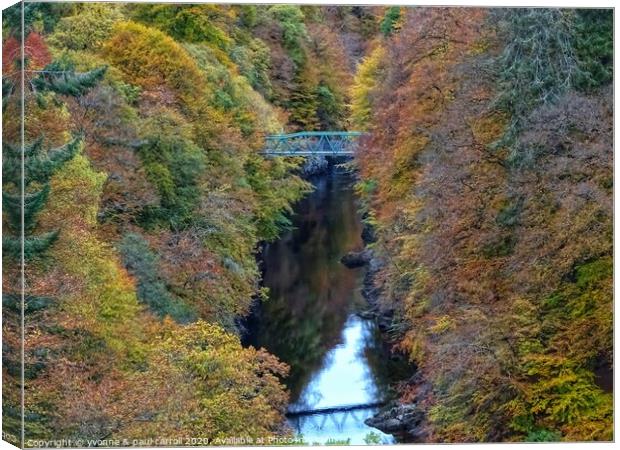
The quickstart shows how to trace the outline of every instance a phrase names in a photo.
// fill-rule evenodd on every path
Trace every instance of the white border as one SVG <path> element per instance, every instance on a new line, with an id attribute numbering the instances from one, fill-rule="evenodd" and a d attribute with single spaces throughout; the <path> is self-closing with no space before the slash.
<path id="1" fill-rule="evenodd" d="M 570 8 L 587 7 L 601 7 L 614 8 L 614 2 L 610 0 L 592 0 L 588 1 L 564 0 L 520 1 L 498 0 L 476 0 L 472 1 L 460 0 L 426 0 L 419 2 L 415 2 L 408 0 L 393 1 L 387 0 L 338 0 L 334 1 L 316 0 L 298 0 L 294 1 L 278 0 L 259 1 L 253 0 L 208 1 L 190 0 L 162 0 L 151 2 L 144 0 L 133 0 L 138 3 L 229 3 L 269 4 L 282 3 L 311 4 L 373 5 L 388 5 L 392 4 L 416 6 L 447 6 L 520 7 L 566 7 Z M 595 447 L 599 449 L 608 449 L 615 448 L 615 443 L 566 443 L 515 443 L 511 444 L 495 443 L 455 444 L 400 444 L 396 445 L 398 449 L 413 449 L 414 445 L 448 445 L 456 449 L 468 449 L 480 447 L 490 450 L 500 450 L 507 445 L 515 445 L 524 450 L 534 449 L 542 445 L 546 449 L 554 450 L 566 447 L 577 449 Z M 614 437 L 618 436 L 618 422 L 615 411 L 618 381 L 618 371 L 614 371 Z M 614 157 L 614 183 L 620 182 L 620 169 Z M 620 241 L 617 231 L 617 223 L 614 219 L 614 253 Z M 2 9 L 17 3 L 15 0 L 0 0 L 0 5 Z M 619 309 L 616 299 L 616 286 L 614 282 L 614 317 L 617 317 Z M 614 191 L 614 218 L 618 216 L 620 208 Z M 6 442 L 0 441 L 0 450 L 17 448 Z M 616 148 L 616 131 L 619 119 L 614 114 L 614 148 Z M 614 9 L 614 36 L 618 35 L 619 26 Z M 618 342 L 617 335 L 614 328 L 614 357 Z M 144 449 L 163 450 L 169 447 L 140 447 Z M 265 449 L 282 450 L 284 447 L 260 447 Z M 618 77 L 614 76 L 614 93 L 618 85 Z M 614 52 L 614 70 L 618 67 L 616 63 L 616 52 Z M 107 0 L 126 4 L 129 1 Z M 334 446 L 338 449 L 346 449 L 348 446 Z M 225 447 L 234 449 L 247 447 Z M 369 448 L 381 446 L 363 446 Z M 89 2 L 98 0 L 82 0 Z M 616 99 L 614 97 L 614 112 Z"/>

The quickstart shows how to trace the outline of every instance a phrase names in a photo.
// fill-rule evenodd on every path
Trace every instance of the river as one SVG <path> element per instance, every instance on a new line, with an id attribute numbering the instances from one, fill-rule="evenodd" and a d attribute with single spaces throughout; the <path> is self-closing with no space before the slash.
<path id="1" fill-rule="evenodd" d="M 362 227 L 353 190 L 353 177 L 336 165 L 327 174 L 311 179 L 316 189 L 295 206 L 292 230 L 283 234 L 279 240 L 265 247 L 262 256 L 264 286 L 269 288 L 269 298 L 259 306 L 248 322 L 246 344 L 265 348 L 291 366 L 286 382 L 291 394 L 289 411 L 295 412 L 347 406 L 375 404 L 389 398 L 385 349 L 374 321 L 361 318 L 357 313 L 364 310 L 366 305 L 361 293 L 364 269 L 348 269 L 338 261 L 347 251 L 363 249 L 361 237 Z M 309 443 L 348 442 L 352 444 L 377 443 L 394 443 L 394 438 L 364 424 L 364 419 L 375 413 L 378 407 L 288 417 L 290 426 Z"/>

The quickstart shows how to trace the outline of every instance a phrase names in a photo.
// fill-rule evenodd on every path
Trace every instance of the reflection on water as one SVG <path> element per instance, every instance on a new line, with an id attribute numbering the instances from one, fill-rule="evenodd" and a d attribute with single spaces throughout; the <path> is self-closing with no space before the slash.
<path id="1" fill-rule="evenodd" d="M 313 180 L 316 190 L 296 206 L 293 221 L 295 229 L 287 233 L 278 241 L 267 246 L 263 254 L 264 285 L 270 289 L 269 299 L 263 303 L 248 325 L 249 329 L 248 344 L 268 349 L 292 368 L 286 381 L 291 393 L 291 411 L 374 403 L 384 399 L 386 383 L 379 380 L 383 371 L 368 362 L 372 361 L 379 365 L 382 358 L 372 356 L 380 349 L 374 322 L 360 318 L 353 313 L 363 305 L 361 294 L 363 269 L 346 269 L 338 260 L 348 251 L 362 249 L 361 224 L 357 211 L 350 176 L 335 167 L 329 174 Z M 393 442 L 391 437 L 362 423 L 375 410 L 356 410 L 348 413 L 323 414 L 291 420 L 291 426 L 304 436 L 305 441 L 325 443 L 329 439 L 343 440 L 351 439 L 351 443 L 363 443 L 367 433 L 374 432 L 383 442 Z"/>
<path id="2" fill-rule="evenodd" d="M 290 411 L 311 410 L 322 410 L 336 406 L 373 405 L 384 398 L 379 390 L 363 352 L 368 346 L 369 341 L 373 336 L 373 322 L 350 314 L 342 333 L 342 342 L 338 344 L 323 357 L 323 366 L 313 374 L 310 381 L 303 389 L 297 402 L 289 406 Z M 364 420 L 377 412 L 378 407 L 362 407 L 354 409 L 292 418 L 291 424 L 296 431 L 303 435 L 305 441 L 310 443 L 317 442 L 323 443 L 328 439 L 342 440 L 349 439 L 351 444 L 363 444 L 369 432 L 374 432 L 382 443 L 393 443 L 392 437 L 365 425 Z"/>
<path id="3" fill-rule="evenodd" d="M 303 409 L 314 409 L 330 407 L 336 405 L 366 404 L 374 402 L 380 397 L 366 361 L 360 353 L 360 349 L 364 349 L 368 340 L 371 336 L 369 328 L 372 323 L 351 315 L 347 321 L 342 334 L 343 340 L 326 354 L 323 359 L 323 365 L 304 388 L 300 397 L 296 403 L 291 405 L 289 409 L 295 411 Z"/>

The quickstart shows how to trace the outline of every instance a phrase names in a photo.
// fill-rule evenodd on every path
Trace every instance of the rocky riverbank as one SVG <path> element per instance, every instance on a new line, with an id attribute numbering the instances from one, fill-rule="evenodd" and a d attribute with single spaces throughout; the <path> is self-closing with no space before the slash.
<path id="1" fill-rule="evenodd" d="M 395 436 L 402 436 L 413 437 L 415 442 L 420 442 L 424 441 L 425 436 L 420 432 L 422 423 L 424 419 L 424 414 L 416 404 L 395 404 L 384 409 L 376 415 L 365 420 L 365 423 L 382 431 L 382 432 L 391 434 Z M 411 439 L 406 440 L 411 442 Z"/>
<path id="2" fill-rule="evenodd" d="M 375 282 L 377 274 L 384 266 L 384 260 L 372 249 L 368 245 L 376 241 L 375 233 L 370 225 L 365 223 L 362 232 L 362 238 L 367 247 L 360 251 L 353 251 L 346 253 L 340 260 L 342 264 L 349 268 L 356 268 L 366 266 L 362 289 L 362 295 L 366 300 L 369 308 L 359 314 L 365 318 L 372 318 L 376 320 L 382 332 L 387 332 L 393 321 L 394 311 L 381 306 L 379 302 L 381 293 L 381 288 Z"/>
<path id="3" fill-rule="evenodd" d="M 367 246 L 362 251 L 351 251 L 344 255 L 340 260 L 342 264 L 349 268 L 366 267 L 363 283 L 362 294 L 368 305 L 368 309 L 359 314 L 365 318 L 375 319 L 389 345 L 388 331 L 392 328 L 394 320 L 394 310 L 386 307 L 380 302 L 381 292 L 381 286 L 376 283 L 377 275 L 384 266 L 384 260 L 372 249 L 367 245 L 377 240 L 374 230 L 369 225 L 365 224 L 362 234 L 362 238 Z M 391 434 L 408 442 L 423 442 L 427 440 L 424 410 L 416 403 L 403 404 L 398 399 L 391 402 L 378 413 L 365 421 L 366 424 L 387 433 Z M 401 380 L 409 384 L 423 385 L 415 374 L 411 380 Z M 404 355 L 392 352 L 390 357 L 396 359 L 403 359 Z"/>

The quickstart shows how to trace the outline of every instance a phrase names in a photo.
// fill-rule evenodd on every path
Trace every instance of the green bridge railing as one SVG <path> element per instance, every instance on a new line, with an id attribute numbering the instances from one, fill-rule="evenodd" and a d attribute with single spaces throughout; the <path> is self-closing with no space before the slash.
<path id="1" fill-rule="evenodd" d="M 352 131 L 307 131 L 294 133 L 271 135 L 265 137 L 265 147 L 261 153 L 272 156 L 300 156 L 323 155 L 353 155 L 356 147 L 358 138 L 364 134 L 362 132 Z"/>

